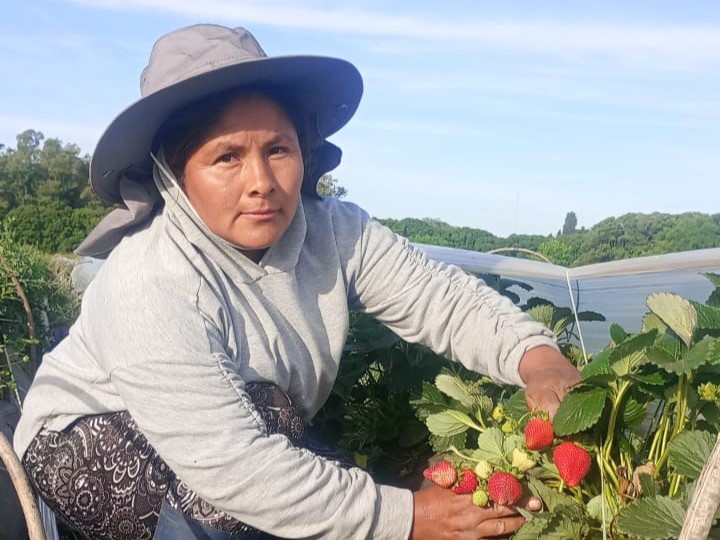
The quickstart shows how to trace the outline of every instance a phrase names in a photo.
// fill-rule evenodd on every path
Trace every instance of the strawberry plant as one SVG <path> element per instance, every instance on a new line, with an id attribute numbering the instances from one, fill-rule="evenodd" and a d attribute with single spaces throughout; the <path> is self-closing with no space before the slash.
<path id="1" fill-rule="evenodd" d="M 633 334 L 616 325 L 610 325 L 611 344 L 582 368 L 583 381 L 564 400 L 551 424 L 542 413 L 527 410 L 522 390 L 499 386 L 482 377 L 473 377 L 446 369 L 437 376 L 433 384 L 425 383 L 422 397 L 412 402 L 419 418 L 427 424 L 432 447 L 461 474 L 466 485 L 472 485 L 464 471 L 471 471 L 477 481 L 472 497 L 476 504 L 512 504 L 522 493 L 535 495 L 544 501 L 544 510 L 534 514 L 524 513 L 529 521 L 515 534 L 514 539 L 547 538 L 591 539 L 600 538 L 628 538 L 651 539 L 675 538 L 679 535 L 696 481 L 717 439 L 720 422 L 720 311 L 715 292 L 704 305 L 667 292 L 649 295 L 641 330 Z M 446 487 L 457 490 L 458 479 Z M 717 276 L 707 275 L 718 286 Z M 444 479 L 454 478 L 446 469 Z"/>

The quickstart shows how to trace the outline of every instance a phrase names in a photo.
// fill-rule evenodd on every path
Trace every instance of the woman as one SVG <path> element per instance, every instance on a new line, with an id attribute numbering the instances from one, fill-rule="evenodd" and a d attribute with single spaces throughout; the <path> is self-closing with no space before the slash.
<path id="1" fill-rule="evenodd" d="M 184 537 L 255 538 L 260 530 L 282 538 L 402 539 L 482 538 L 510 534 L 524 522 L 513 508 L 476 509 L 469 498 L 433 487 L 416 493 L 375 483 L 367 473 L 310 451 L 303 428 L 330 393 L 347 334 L 350 309 L 370 313 L 405 339 L 426 344 L 439 353 L 498 380 L 525 386 L 529 404 L 552 412 L 579 374 L 555 347 L 552 335 L 483 283 L 456 269 L 429 261 L 354 205 L 315 195 L 316 179 L 339 163 L 339 150 L 325 140 L 351 118 L 359 102 L 363 82 L 354 67 L 341 60 L 313 57 L 266 57 L 248 31 L 198 24 L 166 35 L 156 43 L 142 78 L 142 99 L 120 114 L 101 137 L 91 162 L 91 183 L 98 196 L 125 206 L 105 219 L 80 248 L 85 253 L 112 253 L 84 295 L 81 315 L 67 338 L 45 357 L 28 395 L 14 444 L 38 490 L 59 515 L 93 538 L 178 538 Z"/>

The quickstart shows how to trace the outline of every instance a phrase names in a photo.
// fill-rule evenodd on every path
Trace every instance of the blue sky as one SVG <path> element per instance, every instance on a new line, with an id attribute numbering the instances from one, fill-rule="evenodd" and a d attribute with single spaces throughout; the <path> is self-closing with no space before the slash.
<path id="1" fill-rule="evenodd" d="M 556 2 L 459 0 L 398 2 L 305 0 L 301 2 L 222 0 L 28 0 L 4 4 L 0 24 L 0 142 L 14 148 L 16 134 L 29 127 L 92 152 L 97 138 L 114 116 L 139 97 L 139 76 L 155 39 L 167 31 L 200 21 L 250 28 L 268 54 L 320 54 L 350 59 L 364 75 L 365 93 L 358 114 L 333 140 L 344 149 L 343 163 L 333 173 L 352 199 L 377 217 L 432 217 L 452 224 L 481 228 L 500 236 L 516 233 L 551 234 L 560 228 L 568 211 L 576 212 L 580 226 L 590 227 L 606 217 L 632 212 L 720 212 L 720 5 L 715 1 Z"/>

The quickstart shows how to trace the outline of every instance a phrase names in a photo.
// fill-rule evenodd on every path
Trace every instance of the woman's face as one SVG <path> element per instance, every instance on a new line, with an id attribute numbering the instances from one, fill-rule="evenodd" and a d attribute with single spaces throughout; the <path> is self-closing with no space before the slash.
<path id="1" fill-rule="evenodd" d="M 303 161 L 295 127 L 282 108 L 271 99 L 257 94 L 239 98 L 231 103 L 200 145 L 190 156 L 185 166 L 184 191 L 201 218 L 214 233 L 238 247 L 251 259 L 258 263 L 265 250 L 276 242 L 288 228 L 296 213 L 304 172 Z"/>

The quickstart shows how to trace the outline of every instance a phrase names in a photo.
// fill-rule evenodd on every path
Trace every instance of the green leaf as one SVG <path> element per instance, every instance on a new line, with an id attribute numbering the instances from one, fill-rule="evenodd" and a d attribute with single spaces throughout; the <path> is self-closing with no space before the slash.
<path id="1" fill-rule="evenodd" d="M 438 374 L 435 380 L 436 387 L 444 394 L 458 401 L 467 408 L 472 408 L 475 403 L 475 400 L 468 386 L 458 375 L 445 372 Z"/>
<path id="2" fill-rule="evenodd" d="M 512 537 L 513 540 L 536 540 L 540 538 L 544 538 L 543 531 L 549 520 L 550 513 L 546 512 L 544 512 L 535 515 L 522 526 Z"/>
<path id="3" fill-rule="evenodd" d="M 569 435 L 583 431 L 594 425 L 600 417 L 604 408 L 607 395 L 607 390 L 603 388 L 592 388 L 588 390 L 583 389 L 576 390 L 565 396 L 558 409 L 553 422 L 555 433 L 560 436 Z"/>
<path id="4" fill-rule="evenodd" d="M 506 416 L 516 421 L 517 421 L 529 412 L 525 399 L 525 393 L 524 389 L 520 389 L 513 394 L 504 404 L 504 411 Z"/>
<path id="5" fill-rule="evenodd" d="M 660 487 L 657 481 L 649 474 L 642 473 L 638 475 L 638 476 L 642 493 L 645 497 L 653 497 L 659 495 L 660 491 Z"/>
<path id="6" fill-rule="evenodd" d="M 720 330 L 720 307 L 702 304 L 695 302 L 691 302 L 697 313 L 697 327 L 702 329 L 713 330 Z"/>
<path id="7" fill-rule="evenodd" d="M 611 338 L 615 344 L 621 343 L 628 338 L 628 333 L 619 325 L 613 322 L 610 326 L 609 331 Z"/>
<path id="8" fill-rule="evenodd" d="M 457 435 L 466 431 L 472 421 L 469 416 L 459 411 L 449 410 L 440 413 L 429 415 L 426 419 L 427 426 L 431 433 L 441 436 L 446 437 Z"/>
<path id="9" fill-rule="evenodd" d="M 527 485 L 533 495 L 541 499 L 544 503 L 545 508 L 552 512 L 559 506 L 566 505 L 576 504 L 573 498 L 569 496 L 559 492 L 555 489 L 553 489 L 543 482 L 535 477 L 529 476 L 527 479 Z"/>
<path id="10" fill-rule="evenodd" d="M 702 273 L 702 275 L 708 279 L 715 287 L 720 287 L 720 274 L 712 273 Z"/>
<path id="11" fill-rule="evenodd" d="M 547 304 L 543 304 L 532 307 L 525 312 L 538 322 L 549 328 L 553 326 L 552 322 L 554 311 L 554 306 Z"/>
<path id="12" fill-rule="evenodd" d="M 621 413 L 622 415 L 622 423 L 631 430 L 637 430 L 645 418 L 647 413 L 647 404 L 638 402 L 638 401 L 631 397 L 624 402 Z"/>
<path id="13" fill-rule="evenodd" d="M 585 540 L 589 532 L 589 527 L 584 512 L 577 504 L 558 506 L 551 516 L 542 533 L 542 538 L 546 540 Z"/>
<path id="14" fill-rule="evenodd" d="M 589 515 L 601 523 L 605 522 L 606 526 L 609 526 L 612 520 L 613 516 L 612 512 L 608 504 L 603 495 L 597 495 L 588 501 L 587 506 L 587 510 Z"/>
<path id="15" fill-rule="evenodd" d="M 644 539 L 669 539 L 678 537 L 684 521 L 685 511 L 679 503 L 667 497 L 658 496 L 641 499 L 627 506 L 618 513 L 615 524 L 619 531 L 627 535 Z"/>
<path id="16" fill-rule="evenodd" d="M 712 451 L 716 441 L 716 437 L 709 433 L 704 431 L 683 431 L 671 440 L 668 446 L 668 463 L 678 474 L 686 476 L 693 479 L 698 477 Z"/>
<path id="17" fill-rule="evenodd" d="M 447 451 L 452 447 L 462 450 L 466 448 L 467 433 L 463 432 L 453 436 L 447 437 L 442 437 L 437 435 L 431 434 L 428 439 L 432 449 L 436 453 L 442 453 Z"/>
<path id="18" fill-rule="evenodd" d="M 610 365 L 610 356 L 613 350 L 608 348 L 603 350 L 594 357 L 591 362 L 582 369 L 582 373 L 583 379 L 588 379 L 595 376 L 602 375 L 615 375 Z"/>
<path id="19" fill-rule="evenodd" d="M 706 363 L 709 365 L 720 365 L 720 339 L 716 338 L 710 340 L 711 342 L 708 348 L 706 359 Z"/>
<path id="20" fill-rule="evenodd" d="M 434 385 L 427 381 L 423 381 L 422 386 L 422 395 L 419 399 L 411 400 L 410 403 L 415 409 L 416 415 L 419 419 L 424 421 L 428 415 L 438 413 L 448 408 L 448 403 L 445 397 Z"/>
<path id="21" fill-rule="evenodd" d="M 626 340 L 615 348 L 610 355 L 610 362 L 613 369 L 618 376 L 625 376 L 632 373 L 646 361 L 645 349 L 652 345 L 657 335 L 657 331 L 653 330 L 648 332 L 638 334 Z"/>
<path id="22" fill-rule="evenodd" d="M 677 295 L 669 293 L 655 293 L 648 297 L 646 302 L 649 309 L 654 313 L 671 329 L 682 339 L 685 345 L 689 347 L 698 321 L 697 311 L 689 301 Z"/>
<path id="23" fill-rule="evenodd" d="M 642 332 L 647 332 L 652 330 L 656 330 L 662 333 L 666 331 L 668 327 L 658 316 L 651 312 L 646 314 L 643 318 L 642 323 Z"/>
<path id="24" fill-rule="evenodd" d="M 596 312 L 590 311 L 583 311 L 578 313 L 578 318 L 580 321 L 591 322 L 601 322 L 607 319 L 601 314 Z"/>
<path id="25" fill-rule="evenodd" d="M 654 345 L 668 353 L 672 358 L 677 359 L 682 355 L 684 351 L 688 350 L 688 348 L 676 334 L 670 330 L 663 332 L 655 342 Z"/>
<path id="26" fill-rule="evenodd" d="M 478 436 L 478 447 L 477 454 L 483 456 L 483 459 L 495 464 L 501 464 L 505 462 L 504 436 L 500 429 L 492 427 L 488 429 Z"/>
<path id="27" fill-rule="evenodd" d="M 654 347 L 648 348 L 647 353 L 647 361 L 665 370 L 665 371 L 679 375 L 691 373 L 702 365 L 706 363 L 711 351 L 710 347 L 715 344 L 715 339 L 706 339 L 689 348 L 677 361 L 664 350 Z"/>

